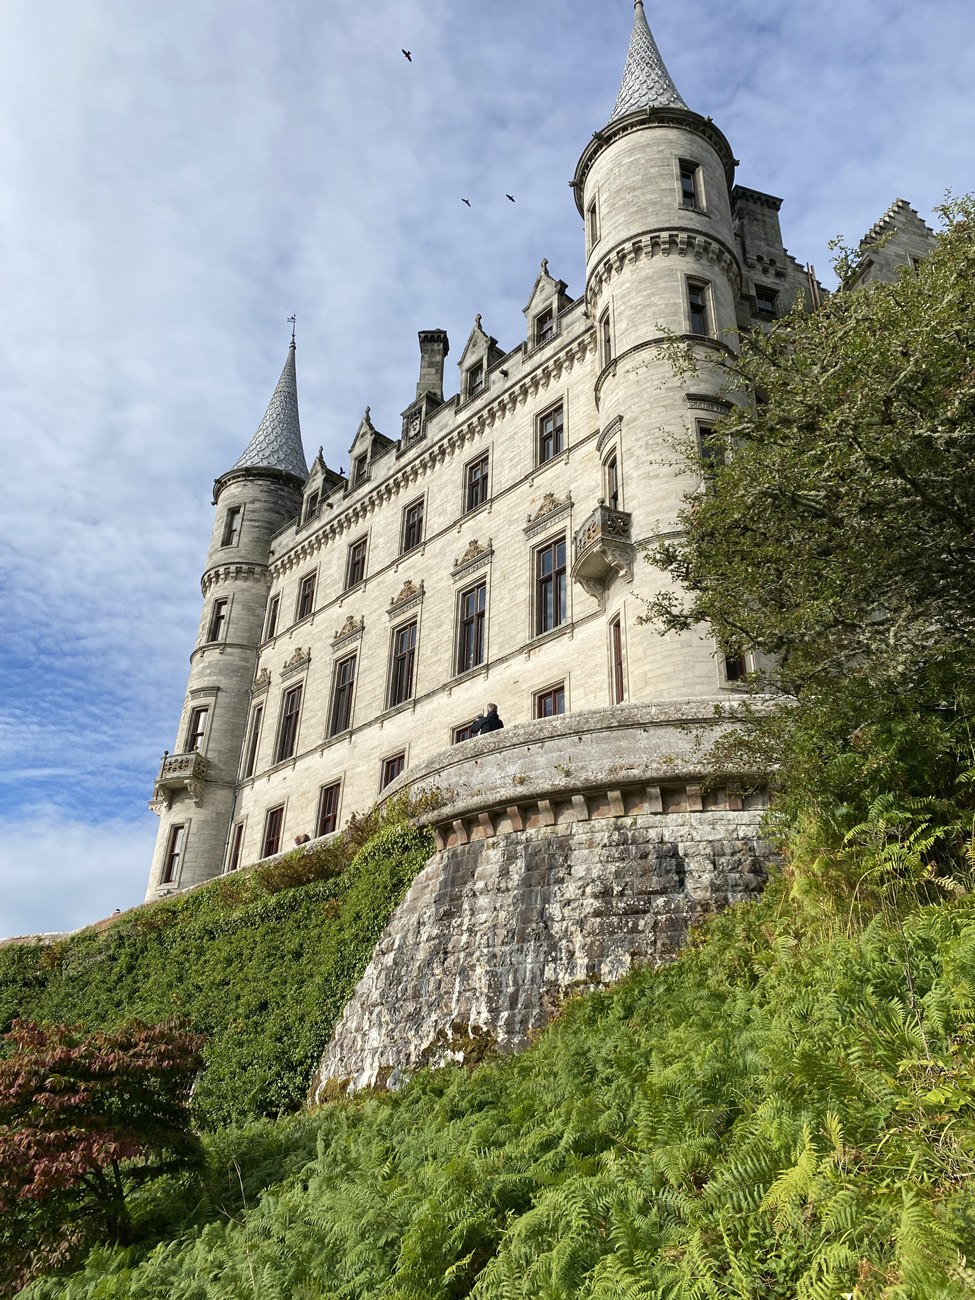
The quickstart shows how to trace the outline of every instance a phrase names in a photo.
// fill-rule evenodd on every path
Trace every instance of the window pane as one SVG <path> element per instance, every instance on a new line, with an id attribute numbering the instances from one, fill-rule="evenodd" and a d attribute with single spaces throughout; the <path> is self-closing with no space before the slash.
<path id="1" fill-rule="evenodd" d="M 340 783 L 335 783 L 320 790 L 319 811 L 317 826 L 317 835 L 320 836 L 333 833 L 337 827 L 337 817 Z"/>
<path id="2" fill-rule="evenodd" d="M 201 746 L 204 738 L 209 710 L 207 706 L 193 710 L 191 717 L 186 746 L 188 753 L 196 750 Z"/>
<path id="3" fill-rule="evenodd" d="M 262 849 L 262 857 L 267 857 L 279 853 L 283 825 L 284 809 L 280 807 L 268 812 L 265 824 L 265 831 Z"/>
<path id="4" fill-rule="evenodd" d="M 239 868 L 240 863 L 244 825 L 243 823 L 238 823 L 234 828 L 233 835 L 227 869 L 229 873 L 235 871 Z"/>
<path id="5" fill-rule="evenodd" d="M 224 639 L 227 620 L 228 599 L 224 598 L 216 601 L 213 606 L 208 635 L 208 641 L 213 642 L 219 641 Z"/>
<path id="6" fill-rule="evenodd" d="M 227 515 L 221 545 L 226 546 L 238 545 L 242 507 L 237 506 L 230 509 Z"/>
<path id="7" fill-rule="evenodd" d="M 171 827 L 161 882 L 165 884 L 172 883 L 175 879 L 179 868 L 182 850 L 185 828 L 184 824 Z"/>
<path id="8" fill-rule="evenodd" d="M 296 619 L 300 620 L 309 615 L 313 610 L 315 589 L 315 575 L 308 575 L 302 581 L 299 588 L 299 595 L 296 613 Z"/>
<path id="9" fill-rule="evenodd" d="M 356 656 L 351 656 L 338 664 L 335 671 L 335 682 L 333 706 L 330 734 L 334 735 L 348 729 L 351 724 L 352 706 L 356 664 Z"/>
<path id="10" fill-rule="evenodd" d="M 383 789 L 400 775 L 404 769 L 405 765 L 405 754 L 400 754 L 384 761 L 383 765 L 381 785 Z"/>
<path id="11" fill-rule="evenodd" d="M 280 602 L 280 596 L 274 596 L 270 602 L 268 609 L 267 624 L 265 632 L 265 639 L 268 640 L 272 638 L 276 632 Z"/>
<path id="12" fill-rule="evenodd" d="M 366 551 L 366 539 L 361 539 L 350 546 L 348 555 L 347 588 L 358 584 L 365 577 Z"/>
<path id="13" fill-rule="evenodd" d="M 301 686 L 292 689 L 285 695 L 280 736 L 276 761 L 280 762 L 293 757 L 296 746 L 299 716 L 302 694 Z"/>

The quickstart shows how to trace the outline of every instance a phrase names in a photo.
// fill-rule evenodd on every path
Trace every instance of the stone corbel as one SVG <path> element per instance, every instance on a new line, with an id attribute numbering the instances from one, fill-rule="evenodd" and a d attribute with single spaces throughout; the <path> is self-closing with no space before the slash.
<path id="1" fill-rule="evenodd" d="M 203 797 L 205 786 L 203 782 L 192 780 L 186 782 L 186 788 L 194 805 L 199 806 Z"/>

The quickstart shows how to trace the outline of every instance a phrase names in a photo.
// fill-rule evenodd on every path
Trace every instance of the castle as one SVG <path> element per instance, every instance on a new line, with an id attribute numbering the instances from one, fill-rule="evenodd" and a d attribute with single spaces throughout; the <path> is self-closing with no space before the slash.
<path id="1" fill-rule="evenodd" d="M 719 368 L 707 364 L 734 349 L 736 329 L 762 327 L 801 300 L 815 310 L 823 290 L 783 246 L 777 198 L 737 184 L 734 151 L 716 124 L 683 103 L 650 33 L 642 0 L 635 0 L 634 26 L 620 91 L 609 120 L 586 144 L 571 183 L 585 238 L 587 281 L 576 299 L 544 261 L 525 306 L 526 336 L 511 350 L 502 349 L 478 318 L 459 356 L 460 392 L 444 395 L 448 337 L 437 328 L 421 332 L 419 378 L 396 439 L 377 431 L 367 408 L 351 446 L 348 478 L 326 466 L 320 451 L 308 468 L 299 425 L 294 340 L 264 418 L 242 456 L 214 485 L 215 518 L 202 581 L 203 610 L 174 751 L 164 757 L 150 804 L 161 820 L 146 898 L 178 891 L 330 833 L 383 796 L 427 780 L 450 789 L 453 802 L 431 823 L 444 854 L 466 845 L 602 823 L 663 838 L 670 817 L 682 818 L 679 844 L 708 844 L 710 871 L 728 843 L 753 845 L 762 799 L 734 783 L 706 790 L 684 724 L 705 722 L 738 689 L 749 664 L 724 655 L 703 630 L 664 638 L 638 620 L 663 578 L 640 560 L 641 542 L 670 533 L 694 478 L 672 465 L 674 439 L 697 439 L 705 457 L 712 423 L 728 407 Z M 930 249 L 932 232 L 899 200 L 869 235 L 893 234 L 862 266 L 862 279 L 886 278 Z M 675 335 L 692 343 L 702 363 L 693 382 L 674 374 L 663 347 Z M 507 729 L 472 740 L 470 725 L 489 701 L 497 701 Z"/>

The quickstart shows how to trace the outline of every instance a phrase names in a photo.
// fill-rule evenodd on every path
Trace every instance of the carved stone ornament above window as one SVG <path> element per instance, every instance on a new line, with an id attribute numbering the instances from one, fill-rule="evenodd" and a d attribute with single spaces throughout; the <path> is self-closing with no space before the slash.
<path id="1" fill-rule="evenodd" d="M 270 687 L 272 678 L 270 671 L 267 667 L 263 667 L 256 677 L 253 689 L 254 694 L 265 691 Z"/>
<path id="2" fill-rule="evenodd" d="M 492 540 L 489 538 L 486 545 L 480 544 L 476 539 L 471 541 L 464 553 L 454 564 L 451 575 L 454 580 L 462 579 L 475 572 L 486 567 L 491 562 L 494 552 Z"/>
<path id="3" fill-rule="evenodd" d="M 336 631 L 332 643 L 333 647 L 361 636 L 364 626 L 364 618 L 357 619 L 350 614 L 341 628 Z"/>
<path id="4" fill-rule="evenodd" d="M 460 568 L 484 553 L 490 549 L 490 540 L 487 546 L 482 545 L 477 539 L 472 539 L 461 557 L 454 562 L 454 568 Z"/>
<path id="5" fill-rule="evenodd" d="M 283 665 L 282 676 L 289 676 L 305 666 L 310 661 L 311 653 L 310 648 L 306 650 L 299 646 L 295 650 L 290 659 Z"/>
<path id="6" fill-rule="evenodd" d="M 524 530 L 527 536 L 531 536 L 553 523 L 560 517 L 571 512 L 573 505 L 571 494 L 564 499 L 557 498 L 553 493 L 546 493 L 537 510 L 532 514 L 528 516 L 527 525 Z"/>
<path id="7" fill-rule="evenodd" d="M 422 582 L 418 587 L 408 578 L 403 587 L 397 596 L 391 599 L 390 606 L 398 605 L 422 593 L 424 588 Z"/>

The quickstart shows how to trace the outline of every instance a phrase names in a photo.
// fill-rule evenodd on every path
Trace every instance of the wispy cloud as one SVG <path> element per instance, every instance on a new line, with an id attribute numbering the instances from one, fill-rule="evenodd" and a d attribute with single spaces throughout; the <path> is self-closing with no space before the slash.
<path id="1" fill-rule="evenodd" d="M 522 337 L 524 305 L 543 255 L 576 293 L 582 291 L 583 235 L 567 184 L 582 146 L 610 113 L 628 40 L 631 0 L 562 0 L 556 5 L 510 0 L 374 0 L 366 6 L 328 0 L 181 0 L 145 7 L 114 0 L 5 0 L 0 26 L 0 427 L 5 446 L 0 488 L 0 831 L 2 886 L 11 926 L 51 929 L 58 895 L 96 916 L 109 899 L 84 892 L 93 872 L 145 873 L 155 820 L 144 807 L 159 754 L 172 740 L 199 612 L 198 579 L 210 526 L 209 485 L 250 439 L 282 365 L 290 313 L 298 312 L 300 394 L 306 445 L 341 466 L 364 405 L 392 435 L 416 381 L 416 329 L 446 326 L 457 354 L 477 310 L 505 347 Z M 792 253 L 823 268 L 830 236 L 858 237 L 898 194 L 928 212 L 949 185 L 962 192 L 971 185 L 975 9 L 963 0 L 847 0 L 783 6 L 780 0 L 686 0 L 680 7 L 647 0 L 657 39 L 686 101 L 718 122 L 742 159 L 741 180 L 784 196 L 783 222 Z M 57 844 L 38 873 L 30 829 L 38 802 L 57 820 Z"/>

